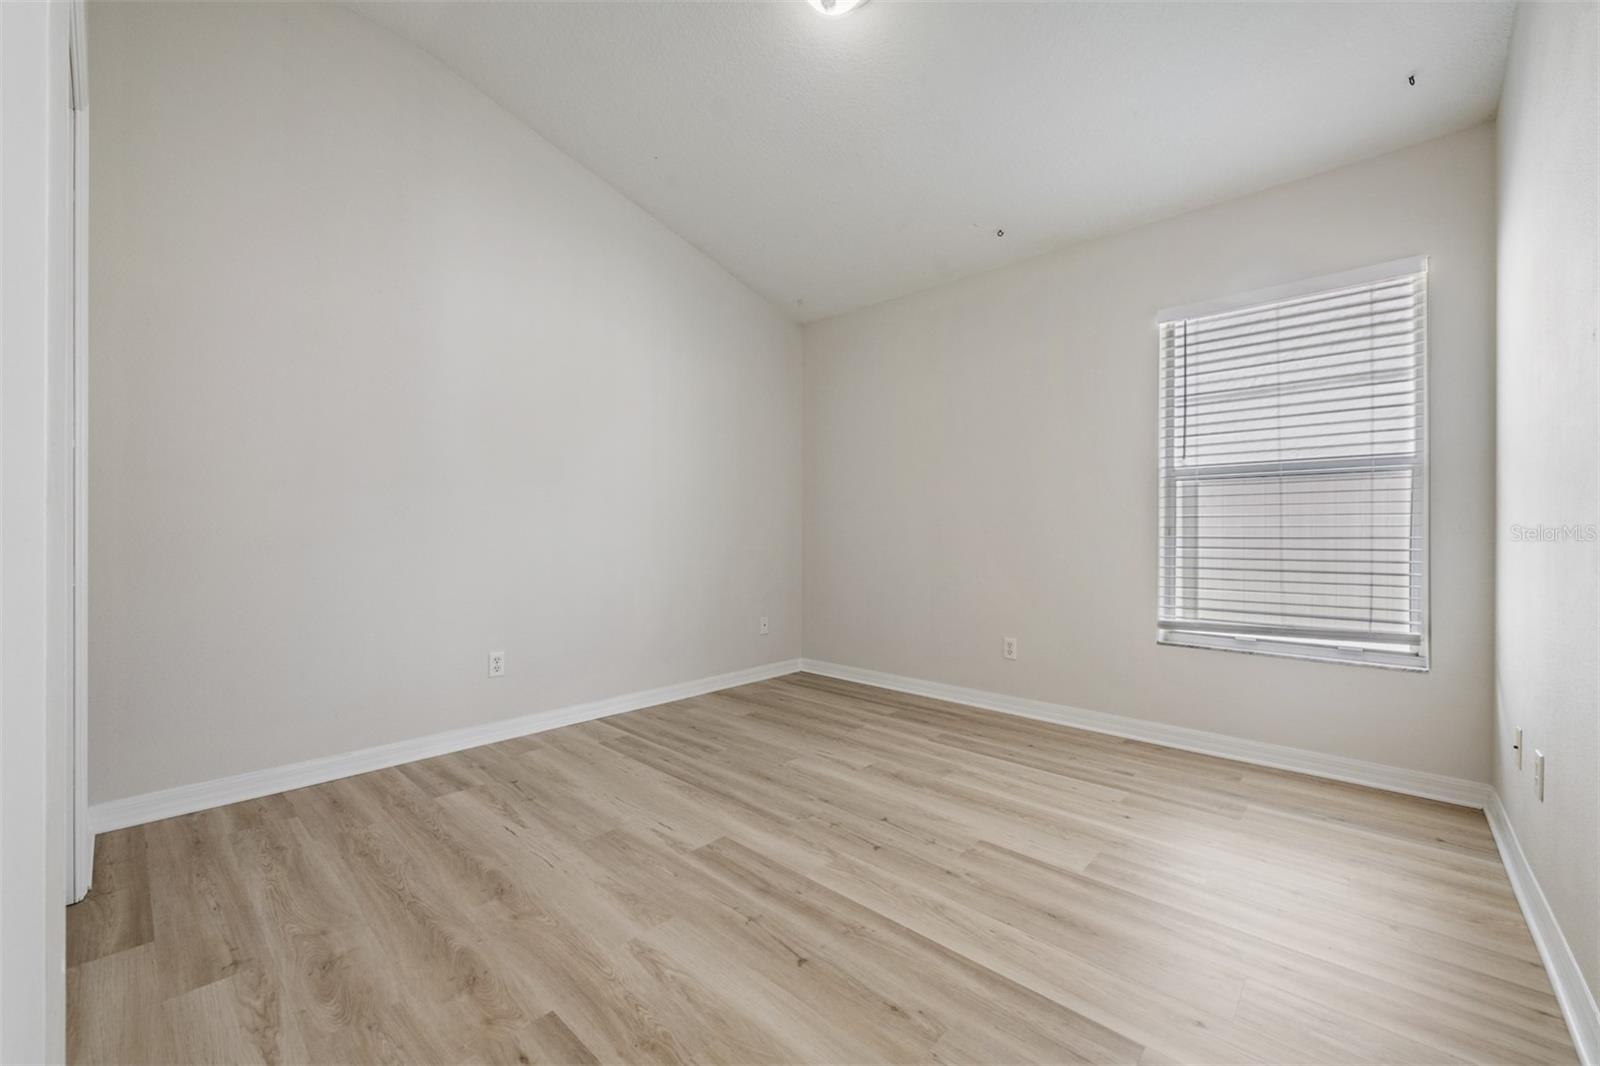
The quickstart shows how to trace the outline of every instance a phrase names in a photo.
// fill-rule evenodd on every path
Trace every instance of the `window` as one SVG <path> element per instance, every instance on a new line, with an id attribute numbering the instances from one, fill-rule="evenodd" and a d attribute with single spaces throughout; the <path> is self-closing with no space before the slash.
<path id="1" fill-rule="evenodd" d="M 1426 259 L 1413 259 L 1163 316 L 1160 325 L 1160 503 L 1158 640 L 1164 643 L 1423 669 L 1428 663 L 1425 405 L 1426 327 Z"/>

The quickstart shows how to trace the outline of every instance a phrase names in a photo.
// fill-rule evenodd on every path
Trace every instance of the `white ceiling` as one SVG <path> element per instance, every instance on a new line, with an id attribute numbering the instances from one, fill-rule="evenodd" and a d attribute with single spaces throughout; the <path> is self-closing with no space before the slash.
<path id="1" fill-rule="evenodd" d="M 421 46 L 799 320 L 814 320 L 1023 258 L 1069 243 L 1314 173 L 1470 126 L 1494 114 L 1513 14 L 1511 3 L 1026 3 L 877 0 L 845 18 L 827 21 L 794 0 L 769 3 L 360 3 L 353 6 Z"/>

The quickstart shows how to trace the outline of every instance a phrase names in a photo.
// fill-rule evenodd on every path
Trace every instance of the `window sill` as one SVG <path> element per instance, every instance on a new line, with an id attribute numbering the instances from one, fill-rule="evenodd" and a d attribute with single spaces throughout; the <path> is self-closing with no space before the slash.
<path id="1" fill-rule="evenodd" d="M 1169 630 L 1158 632 L 1157 642 L 1161 645 L 1305 660 L 1332 664 L 1362 666 L 1426 674 L 1430 669 L 1428 653 L 1415 654 L 1377 649 L 1347 649 L 1311 642 L 1273 640 L 1268 638 L 1242 639 L 1225 635 Z"/>

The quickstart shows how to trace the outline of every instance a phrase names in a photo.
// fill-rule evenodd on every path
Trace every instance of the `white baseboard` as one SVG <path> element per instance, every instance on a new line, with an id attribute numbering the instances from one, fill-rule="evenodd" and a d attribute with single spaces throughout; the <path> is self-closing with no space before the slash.
<path id="1" fill-rule="evenodd" d="M 1486 806 L 1486 814 L 1510 881 L 1559 1002 L 1581 1062 L 1587 1066 L 1600 1066 L 1600 1009 L 1592 992 L 1523 851 L 1499 795 L 1491 790 Z"/>
<path id="2" fill-rule="evenodd" d="M 1479 782 L 1268 743 L 1151 721 L 813 660 L 802 659 L 801 669 L 815 674 L 986 709 L 1248 763 L 1387 790 L 1474 808 L 1484 807 L 1489 786 Z"/>
<path id="3" fill-rule="evenodd" d="M 93 832 L 101 833 L 291 790 L 561 727 L 640 709 L 797 672 L 799 660 L 785 660 L 748 669 L 439 733 L 355 751 L 163 790 L 92 805 L 88 811 Z"/>
<path id="4" fill-rule="evenodd" d="M 786 660 L 744 670 L 363 749 L 91 805 L 89 816 L 94 832 L 99 833 L 269 795 L 405 763 L 785 675 L 797 670 L 1161 745 L 1473 807 L 1484 807 L 1488 788 L 1481 783 L 1144 720 L 813 660 Z"/>

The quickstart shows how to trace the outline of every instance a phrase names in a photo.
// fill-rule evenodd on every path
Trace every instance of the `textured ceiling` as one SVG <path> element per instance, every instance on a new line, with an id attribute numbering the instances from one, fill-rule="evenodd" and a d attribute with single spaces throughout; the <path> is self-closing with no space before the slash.
<path id="1" fill-rule="evenodd" d="M 1513 12 L 1511 3 L 1025 3 L 877 0 L 845 18 L 825 21 L 803 3 L 359 3 L 351 5 L 434 55 L 800 321 L 822 318 L 1112 231 L 1351 162 L 1475 124 L 1494 114 Z"/>

